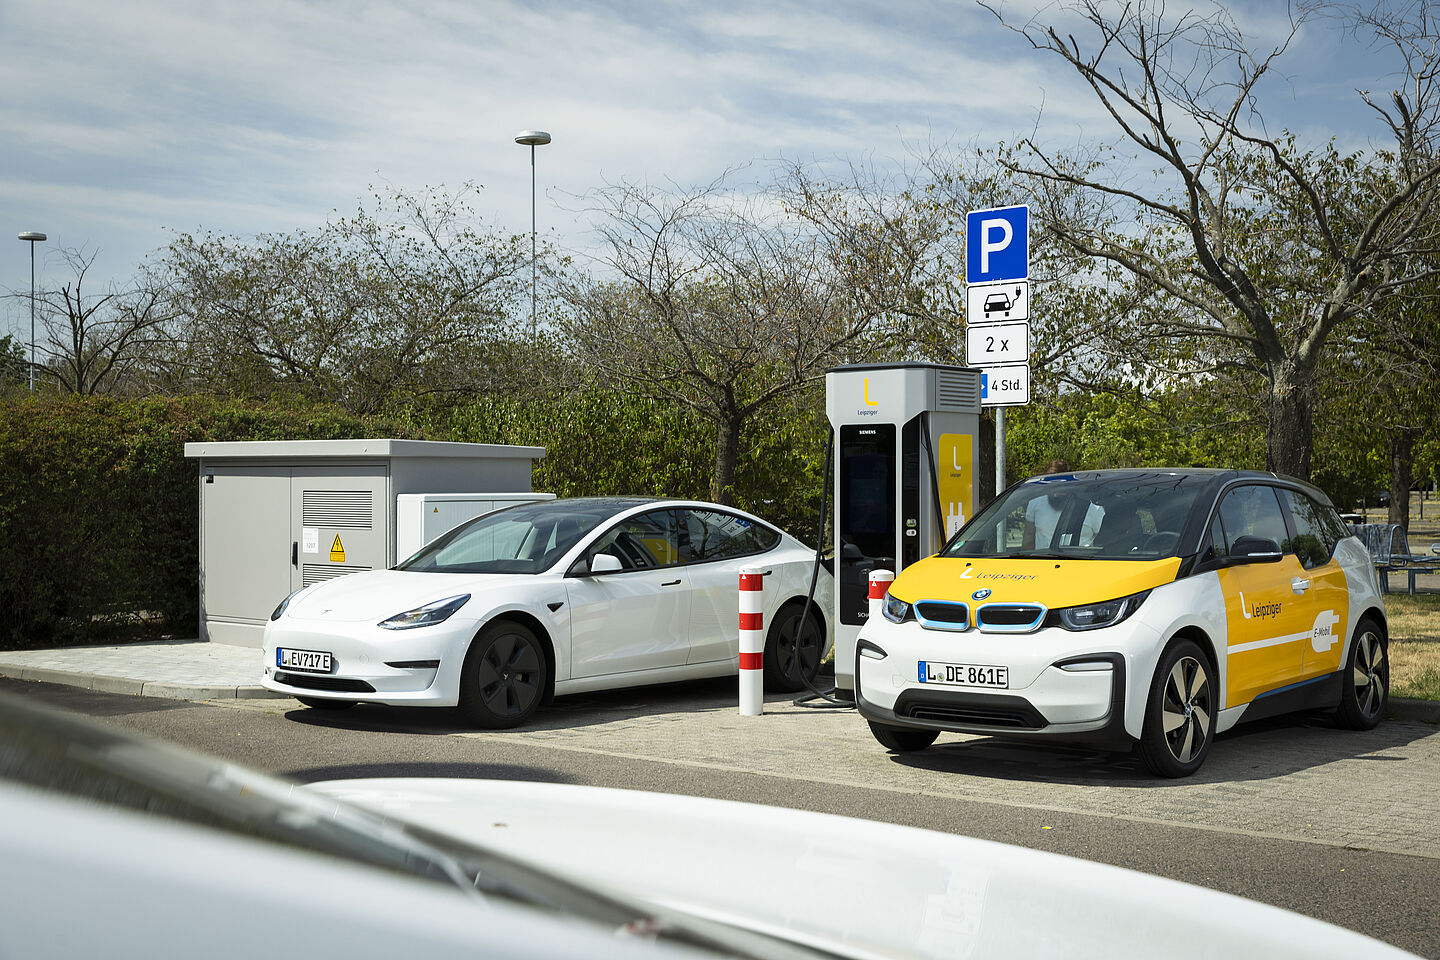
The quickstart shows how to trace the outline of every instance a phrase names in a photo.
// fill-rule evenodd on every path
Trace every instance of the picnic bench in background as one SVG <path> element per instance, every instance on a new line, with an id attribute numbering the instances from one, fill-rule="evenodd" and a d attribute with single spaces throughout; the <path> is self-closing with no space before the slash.
<path id="1" fill-rule="evenodd" d="M 1415 594 L 1417 575 L 1440 573 L 1440 543 L 1432 544 L 1430 554 L 1414 554 L 1409 547 L 1405 530 L 1397 524 L 1366 523 L 1351 525 L 1352 529 L 1365 545 L 1377 569 L 1382 592 L 1389 592 L 1388 574 L 1395 572 L 1408 574 L 1408 594 Z"/>

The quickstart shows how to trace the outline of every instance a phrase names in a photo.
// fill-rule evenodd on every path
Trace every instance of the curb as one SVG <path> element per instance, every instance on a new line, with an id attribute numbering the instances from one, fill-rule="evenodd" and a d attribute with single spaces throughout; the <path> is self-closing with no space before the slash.
<path id="1" fill-rule="evenodd" d="M 1390 719 L 1436 724 L 1440 724 L 1440 701 L 1398 698 L 1391 698 L 1387 706 L 1386 717 Z"/>
<path id="2" fill-rule="evenodd" d="M 268 690 L 256 684 L 218 685 L 210 684 L 152 681 L 46 668 L 21 667 L 0 664 L 0 677 L 65 685 L 107 693 L 196 701 L 220 699 L 283 699 L 289 695 Z"/>

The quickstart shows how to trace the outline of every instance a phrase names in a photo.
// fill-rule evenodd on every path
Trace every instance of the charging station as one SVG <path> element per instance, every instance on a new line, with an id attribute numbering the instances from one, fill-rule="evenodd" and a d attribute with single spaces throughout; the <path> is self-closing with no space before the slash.
<path id="1" fill-rule="evenodd" d="M 868 580 L 871 570 L 888 569 L 895 572 L 938 551 L 952 533 L 972 517 L 979 502 L 978 474 L 982 375 L 977 369 L 931 364 L 840 365 L 826 373 L 826 412 L 834 434 L 833 490 L 836 621 L 834 639 L 837 696 L 853 699 L 855 643 L 868 615 Z"/>

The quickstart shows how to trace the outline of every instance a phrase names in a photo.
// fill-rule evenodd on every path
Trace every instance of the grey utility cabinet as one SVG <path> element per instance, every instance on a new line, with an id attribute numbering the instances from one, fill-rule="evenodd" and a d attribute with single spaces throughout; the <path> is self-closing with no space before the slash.
<path id="1" fill-rule="evenodd" d="M 529 493 L 534 461 L 544 457 L 545 448 L 385 439 L 188 443 L 184 455 L 199 461 L 200 630 L 202 639 L 259 647 L 269 613 L 290 593 L 319 581 L 354 572 L 386 568 L 396 563 L 397 501 L 401 495 L 451 491 Z"/>

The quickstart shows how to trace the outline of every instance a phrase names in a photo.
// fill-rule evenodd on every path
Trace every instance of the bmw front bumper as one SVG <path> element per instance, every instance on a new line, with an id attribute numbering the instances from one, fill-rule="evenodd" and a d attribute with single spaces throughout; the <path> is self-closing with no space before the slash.
<path id="1" fill-rule="evenodd" d="M 892 726 L 1008 737 L 1078 740 L 1113 749 L 1128 749 L 1134 741 L 1124 728 L 1127 687 L 1127 658 L 1122 652 L 1103 646 L 1110 629 L 1083 635 L 1052 628 L 1024 635 L 928 630 L 913 622 L 866 628 L 856 645 L 855 690 L 858 711 L 868 720 Z M 937 661 L 1006 667 L 1009 682 L 1004 689 L 921 682 L 918 664 Z M 1092 646 L 1076 646 L 1079 637 Z"/>

